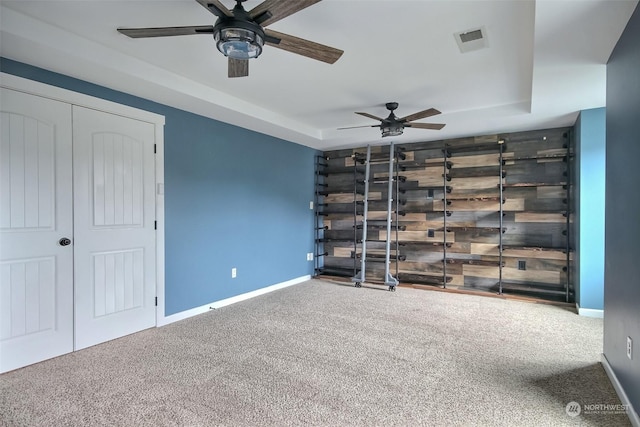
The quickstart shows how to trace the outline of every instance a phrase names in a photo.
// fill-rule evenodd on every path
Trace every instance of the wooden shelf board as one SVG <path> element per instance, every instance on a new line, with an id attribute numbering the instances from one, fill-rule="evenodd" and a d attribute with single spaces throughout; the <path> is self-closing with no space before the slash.
<path id="1" fill-rule="evenodd" d="M 436 285 L 444 285 L 443 275 L 422 274 L 413 272 L 411 273 L 406 273 L 400 272 L 398 275 L 398 280 L 404 282 L 411 282 L 424 283 Z M 454 279 L 450 276 L 446 276 L 446 283 L 450 282 Z"/>
<path id="2" fill-rule="evenodd" d="M 464 231 L 472 231 L 476 230 L 483 231 L 491 231 L 500 232 L 500 228 L 498 227 L 452 227 L 446 226 L 447 232 Z M 503 233 L 506 231 L 506 227 L 503 227 L 502 231 Z M 442 231 L 444 229 L 438 229 L 438 231 Z"/>
<path id="3" fill-rule="evenodd" d="M 483 151 L 496 150 L 496 152 L 499 152 L 500 146 L 503 145 L 503 152 L 506 147 L 506 144 L 499 144 L 498 141 L 487 143 L 469 144 L 454 146 L 445 146 L 443 149 L 453 154 L 454 153 L 470 152 Z"/>
<path id="4" fill-rule="evenodd" d="M 447 201 L 453 201 L 451 202 L 460 201 L 499 201 L 501 197 L 468 197 L 454 196 L 450 196 L 452 197 L 447 197 Z M 503 200 L 502 198 L 503 203 L 507 200 L 503 198 Z"/>
<path id="5" fill-rule="evenodd" d="M 535 284 L 526 285 L 522 284 L 512 283 L 507 283 L 503 282 L 502 285 L 503 292 L 506 291 L 519 291 L 531 293 L 535 293 L 551 295 L 559 295 L 563 296 L 566 295 L 566 290 L 562 289 L 552 289 L 548 287 L 548 284 L 536 286 Z"/>
<path id="6" fill-rule="evenodd" d="M 446 264 L 458 264 L 469 265 L 490 266 L 499 267 L 501 262 L 497 261 L 479 260 L 471 259 L 446 259 Z M 502 264 L 504 268 L 504 261 Z"/>
<path id="7" fill-rule="evenodd" d="M 571 310 L 575 310 L 575 303 L 567 303 L 558 301 L 554 301 L 532 297 L 518 295 L 500 294 L 489 290 L 473 289 L 462 287 L 454 287 L 440 288 L 408 282 L 403 282 L 401 281 L 398 287 L 403 288 L 410 288 L 433 291 L 481 296 L 481 297 L 498 298 L 508 300 L 513 300 L 541 304 L 545 304 L 565 307 Z"/>
<path id="8" fill-rule="evenodd" d="M 541 247 L 526 246 L 508 245 L 504 245 L 502 246 L 503 250 L 507 250 L 511 249 L 516 250 L 525 250 L 538 251 L 561 252 L 565 252 L 566 248 Z"/>
<path id="9" fill-rule="evenodd" d="M 567 156 L 566 152 L 562 154 L 556 154 L 538 155 L 532 156 L 510 157 L 503 157 L 503 161 L 507 162 L 510 161 L 527 161 L 543 159 L 554 159 L 558 158 L 559 159 L 567 157 Z"/>
<path id="10" fill-rule="evenodd" d="M 502 184 L 503 189 L 510 188 L 536 187 L 553 186 L 563 186 L 568 184 L 566 182 L 562 182 L 548 183 L 541 182 L 539 183 L 520 183 L 506 184 Z M 499 188 L 500 184 L 498 184 Z"/>

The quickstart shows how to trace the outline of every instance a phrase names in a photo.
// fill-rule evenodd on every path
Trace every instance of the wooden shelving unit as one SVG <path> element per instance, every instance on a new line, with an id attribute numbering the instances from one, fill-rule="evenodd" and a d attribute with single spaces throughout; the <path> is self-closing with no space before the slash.
<path id="1" fill-rule="evenodd" d="M 367 240 L 372 253 L 367 257 L 373 264 L 390 236 L 393 247 L 390 252 L 396 268 L 396 276 L 402 284 L 416 283 L 455 290 L 529 296 L 552 301 L 573 301 L 572 276 L 572 215 L 573 207 L 571 173 L 572 157 L 571 128 L 562 128 L 401 145 L 395 148 L 403 149 L 397 159 L 393 195 L 393 229 L 387 233 L 386 221 L 389 175 L 385 165 L 372 168 L 368 206 Z M 322 219 L 323 242 L 327 251 L 325 272 L 330 268 L 357 273 L 352 267 L 360 260 L 357 248 L 364 230 L 357 222 L 363 214 L 364 173 L 356 176 L 354 168 L 364 169 L 362 149 L 326 152 L 327 161 L 325 181 L 329 185 L 320 191 L 325 194 Z M 388 159 L 390 147 L 377 147 L 373 158 Z"/>

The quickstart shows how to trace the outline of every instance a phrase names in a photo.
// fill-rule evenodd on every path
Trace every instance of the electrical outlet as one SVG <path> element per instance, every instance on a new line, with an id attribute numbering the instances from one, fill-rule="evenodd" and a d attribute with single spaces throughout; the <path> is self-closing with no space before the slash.
<path id="1" fill-rule="evenodd" d="M 313 253 L 307 253 L 307 261 L 313 261 Z"/>
<path id="2" fill-rule="evenodd" d="M 314 202 L 312 201 L 310 201 L 309 205 L 309 209 L 312 210 L 314 209 Z"/>
<path id="3" fill-rule="evenodd" d="M 232 268 L 231 271 L 231 276 L 232 278 L 236 278 L 237 274 L 237 270 L 236 268 Z"/>
<path id="4" fill-rule="evenodd" d="M 633 343 L 631 337 L 628 336 L 627 339 L 627 345 L 626 349 L 627 357 L 631 360 L 632 360 L 633 352 Z"/>

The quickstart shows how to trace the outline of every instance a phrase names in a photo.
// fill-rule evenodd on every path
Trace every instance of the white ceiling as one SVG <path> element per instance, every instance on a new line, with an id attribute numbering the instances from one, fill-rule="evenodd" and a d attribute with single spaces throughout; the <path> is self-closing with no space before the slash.
<path id="1" fill-rule="evenodd" d="M 579 110 L 605 106 L 606 61 L 637 4 L 638 0 L 494 0 L 325 0 L 268 26 L 272 29 L 341 49 L 346 52 L 333 66 L 267 46 L 260 57 L 250 62 L 250 77 L 227 79 L 227 62 L 208 35 L 145 39 L 131 39 L 118 33 L 116 27 L 148 27 L 214 24 L 215 17 L 194 0 L 161 0 L 1 1 L 0 55 L 304 145 L 323 150 L 372 144 L 389 144 L 390 138 L 381 138 L 379 128 L 336 130 L 340 127 L 374 125 L 378 122 L 353 114 L 356 110 L 386 118 L 385 102 L 399 102 L 398 117 L 434 106 L 443 114 L 419 121 L 447 123 L 442 131 L 407 129 L 392 141 L 402 143 L 572 125 Z M 480 27 L 486 30 L 488 47 L 461 54 L 453 34 Z M 248 11 L 262 0 L 247 0 L 245 7 Z M 235 1 L 221 0 L 230 9 Z"/>

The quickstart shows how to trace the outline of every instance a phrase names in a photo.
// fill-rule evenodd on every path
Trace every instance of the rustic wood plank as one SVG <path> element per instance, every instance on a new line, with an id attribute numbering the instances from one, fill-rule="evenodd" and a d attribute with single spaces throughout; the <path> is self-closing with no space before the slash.
<path id="1" fill-rule="evenodd" d="M 443 246 L 442 242 L 409 241 L 404 242 L 400 242 L 400 244 L 404 253 L 408 254 L 412 251 L 417 251 L 421 254 L 426 254 L 443 253 Z M 470 254 L 470 242 L 455 242 L 453 243 L 448 243 L 447 252 L 448 253 Z"/>
<path id="2" fill-rule="evenodd" d="M 504 262 L 506 267 L 516 269 L 518 268 L 519 261 L 525 261 L 525 266 L 526 270 L 545 270 L 563 272 L 566 265 L 566 259 L 558 260 L 560 259 L 550 259 L 528 258 L 524 260 L 522 259 L 510 257 L 503 257 Z"/>
<path id="3" fill-rule="evenodd" d="M 445 283 L 444 279 L 442 275 L 439 276 L 426 274 L 422 274 L 419 272 L 402 272 L 402 270 L 399 274 L 399 278 L 404 282 L 408 282 L 427 283 L 436 285 L 440 285 Z M 447 283 L 451 282 L 452 278 L 451 276 L 447 276 L 446 281 Z"/>
<path id="4" fill-rule="evenodd" d="M 562 288 L 551 288 L 544 286 L 537 286 L 529 284 L 509 283 L 503 282 L 503 292 L 523 292 L 540 295 L 541 294 L 562 296 L 566 295 L 566 290 Z"/>
<path id="5" fill-rule="evenodd" d="M 503 280 L 515 280 L 532 281 L 541 283 L 560 284 L 561 282 L 561 273 L 556 271 L 532 270 L 520 270 L 506 267 L 502 269 L 502 276 Z M 474 276 L 494 279 L 498 279 L 500 275 L 499 267 L 494 267 L 478 265 L 463 265 L 463 274 L 466 276 Z"/>
<path id="6" fill-rule="evenodd" d="M 501 203 L 499 201 L 491 200 L 467 200 L 455 199 L 450 201 L 451 203 L 447 206 L 447 210 L 452 212 L 461 211 L 493 211 L 491 212 L 499 211 Z M 502 209 L 510 211 L 524 211 L 524 199 L 506 199 L 504 204 L 502 204 Z M 434 200 L 433 207 L 434 210 L 440 211 L 444 210 L 444 201 L 440 200 Z"/>
<path id="7" fill-rule="evenodd" d="M 398 267 L 400 272 L 411 273 L 419 271 L 427 274 L 434 275 L 438 275 L 442 276 L 443 273 L 442 256 L 440 256 L 440 260 L 432 263 L 420 262 L 407 261 L 403 261 L 399 262 Z"/>
<path id="8" fill-rule="evenodd" d="M 567 190 L 561 186 L 545 186 L 543 187 L 538 187 L 536 190 L 536 198 L 541 199 L 564 199 L 567 195 Z"/>
<path id="9" fill-rule="evenodd" d="M 549 250 L 543 251 L 536 248 L 528 248 L 516 249 L 511 248 L 503 250 L 503 257 L 535 258 L 546 259 L 566 260 L 566 253 L 560 250 Z M 570 254 L 572 260 L 573 258 L 573 254 Z"/>
<path id="10" fill-rule="evenodd" d="M 327 195 L 322 199 L 323 203 L 353 203 L 354 198 L 352 193 L 332 193 Z M 361 200 L 365 197 L 360 194 L 356 194 L 355 200 Z"/>
<path id="11" fill-rule="evenodd" d="M 500 201 L 500 194 L 497 185 L 495 188 L 483 189 L 470 189 L 464 190 L 458 189 L 454 189 L 449 193 L 447 193 L 447 200 L 486 201 Z M 434 200 L 440 200 L 444 198 L 443 193 L 434 198 Z M 512 198 L 521 198 L 523 197 L 512 196 Z M 502 200 L 506 200 L 505 196 Z"/>
<path id="12" fill-rule="evenodd" d="M 448 160 L 452 163 L 452 168 L 482 167 L 491 166 L 499 166 L 499 153 L 493 154 L 484 154 L 464 156 L 461 155 L 449 158 Z"/>
<path id="13" fill-rule="evenodd" d="M 328 278 L 330 279 L 334 277 L 350 277 L 354 275 L 353 270 L 345 268 L 334 268 L 325 266 L 320 269 L 317 277 L 322 278 Z"/>
<path id="14" fill-rule="evenodd" d="M 451 274 L 449 270 L 449 268 L 447 268 L 447 276 L 452 278 L 451 279 L 447 284 L 447 288 L 455 288 L 464 286 L 464 277 L 465 277 L 460 271 L 460 274 Z"/>
<path id="15" fill-rule="evenodd" d="M 405 225 L 405 231 L 428 231 L 429 229 L 436 230 L 442 230 L 442 220 L 422 221 L 414 221 L 412 222 L 402 221 L 402 225 Z"/>
<path id="16" fill-rule="evenodd" d="M 490 260 L 468 259 L 446 259 L 447 264 L 475 265 L 484 266 L 498 267 L 501 263 L 497 260 Z"/>
<path id="17" fill-rule="evenodd" d="M 566 156 L 567 152 L 566 148 L 555 148 L 551 149 L 538 150 L 536 155 L 540 158 L 554 156 L 562 158 L 562 157 Z"/>
<path id="18" fill-rule="evenodd" d="M 532 187 L 553 186 L 562 185 L 566 185 L 566 182 L 560 182 L 554 181 L 556 182 L 520 182 L 508 184 L 504 184 L 503 187 L 506 188 L 530 187 Z"/>
<path id="19" fill-rule="evenodd" d="M 546 249 L 531 247 L 505 247 L 503 250 L 503 256 L 511 257 L 530 258 L 538 258 L 564 260 L 568 257 L 561 249 Z M 475 255 L 499 255 L 498 245 L 490 243 L 471 243 L 470 252 Z"/>
<path id="20" fill-rule="evenodd" d="M 337 257 L 341 257 L 350 258 L 352 255 L 353 251 L 353 247 L 334 247 L 332 251 L 331 252 L 332 256 Z"/>
<path id="21" fill-rule="evenodd" d="M 493 232 L 499 233 L 500 229 L 499 227 L 488 227 L 466 226 L 451 226 L 447 225 L 447 231 L 453 232 L 462 231 L 473 231 L 477 230 Z M 502 231 L 505 231 L 505 228 L 503 228 Z"/>
<path id="22" fill-rule="evenodd" d="M 548 223 L 566 223 L 567 219 L 563 214 L 559 213 L 541 213 L 523 212 L 519 212 L 515 214 L 515 222 L 525 222 Z"/>
<path id="23" fill-rule="evenodd" d="M 498 244 L 488 243 L 490 244 L 484 243 L 470 243 L 470 253 L 476 255 L 492 255 L 499 256 L 499 249 Z"/>
<path id="24" fill-rule="evenodd" d="M 354 265 L 354 260 L 349 257 L 341 257 L 326 256 L 324 259 L 324 264 L 327 269 L 331 268 L 332 269 L 352 269 Z"/>
<path id="25" fill-rule="evenodd" d="M 502 180 L 497 177 L 479 177 L 477 178 L 452 178 L 448 185 L 455 189 L 483 189 L 496 188 Z"/>
<path id="26" fill-rule="evenodd" d="M 418 241 L 427 242 L 442 242 L 444 238 L 444 231 L 435 232 L 433 237 L 428 237 L 428 233 L 425 229 L 425 231 L 398 231 L 398 241 L 402 242 L 405 241 L 410 241 L 414 242 Z M 385 241 L 387 235 L 386 230 L 380 230 L 380 239 Z M 451 236 L 447 236 L 447 242 L 452 243 L 456 240 Z M 395 241 L 395 231 L 391 231 L 391 238 Z"/>
<path id="27" fill-rule="evenodd" d="M 482 140 L 482 142 L 475 141 L 470 144 L 458 144 L 454 142 L 450 142 L 446 144 L 445 149 L 452 153 L 462 153 L 462 154 L 475 152 L 482 151 L 498 151 L 500 146 L 498 143 L 498 139 L 497 137 L 494 139 L 486 138 Z"/>
<path id="28" fill-rule="evenodd" d="M 494 177 L 498 178 L 500 174 L 500 166 L 479 166 L 477 167 L 467 167 L 465 168 L 455 167 L 451 169 L 447 173 L 449 177 L 453 178 L 476 177 Z"/>

